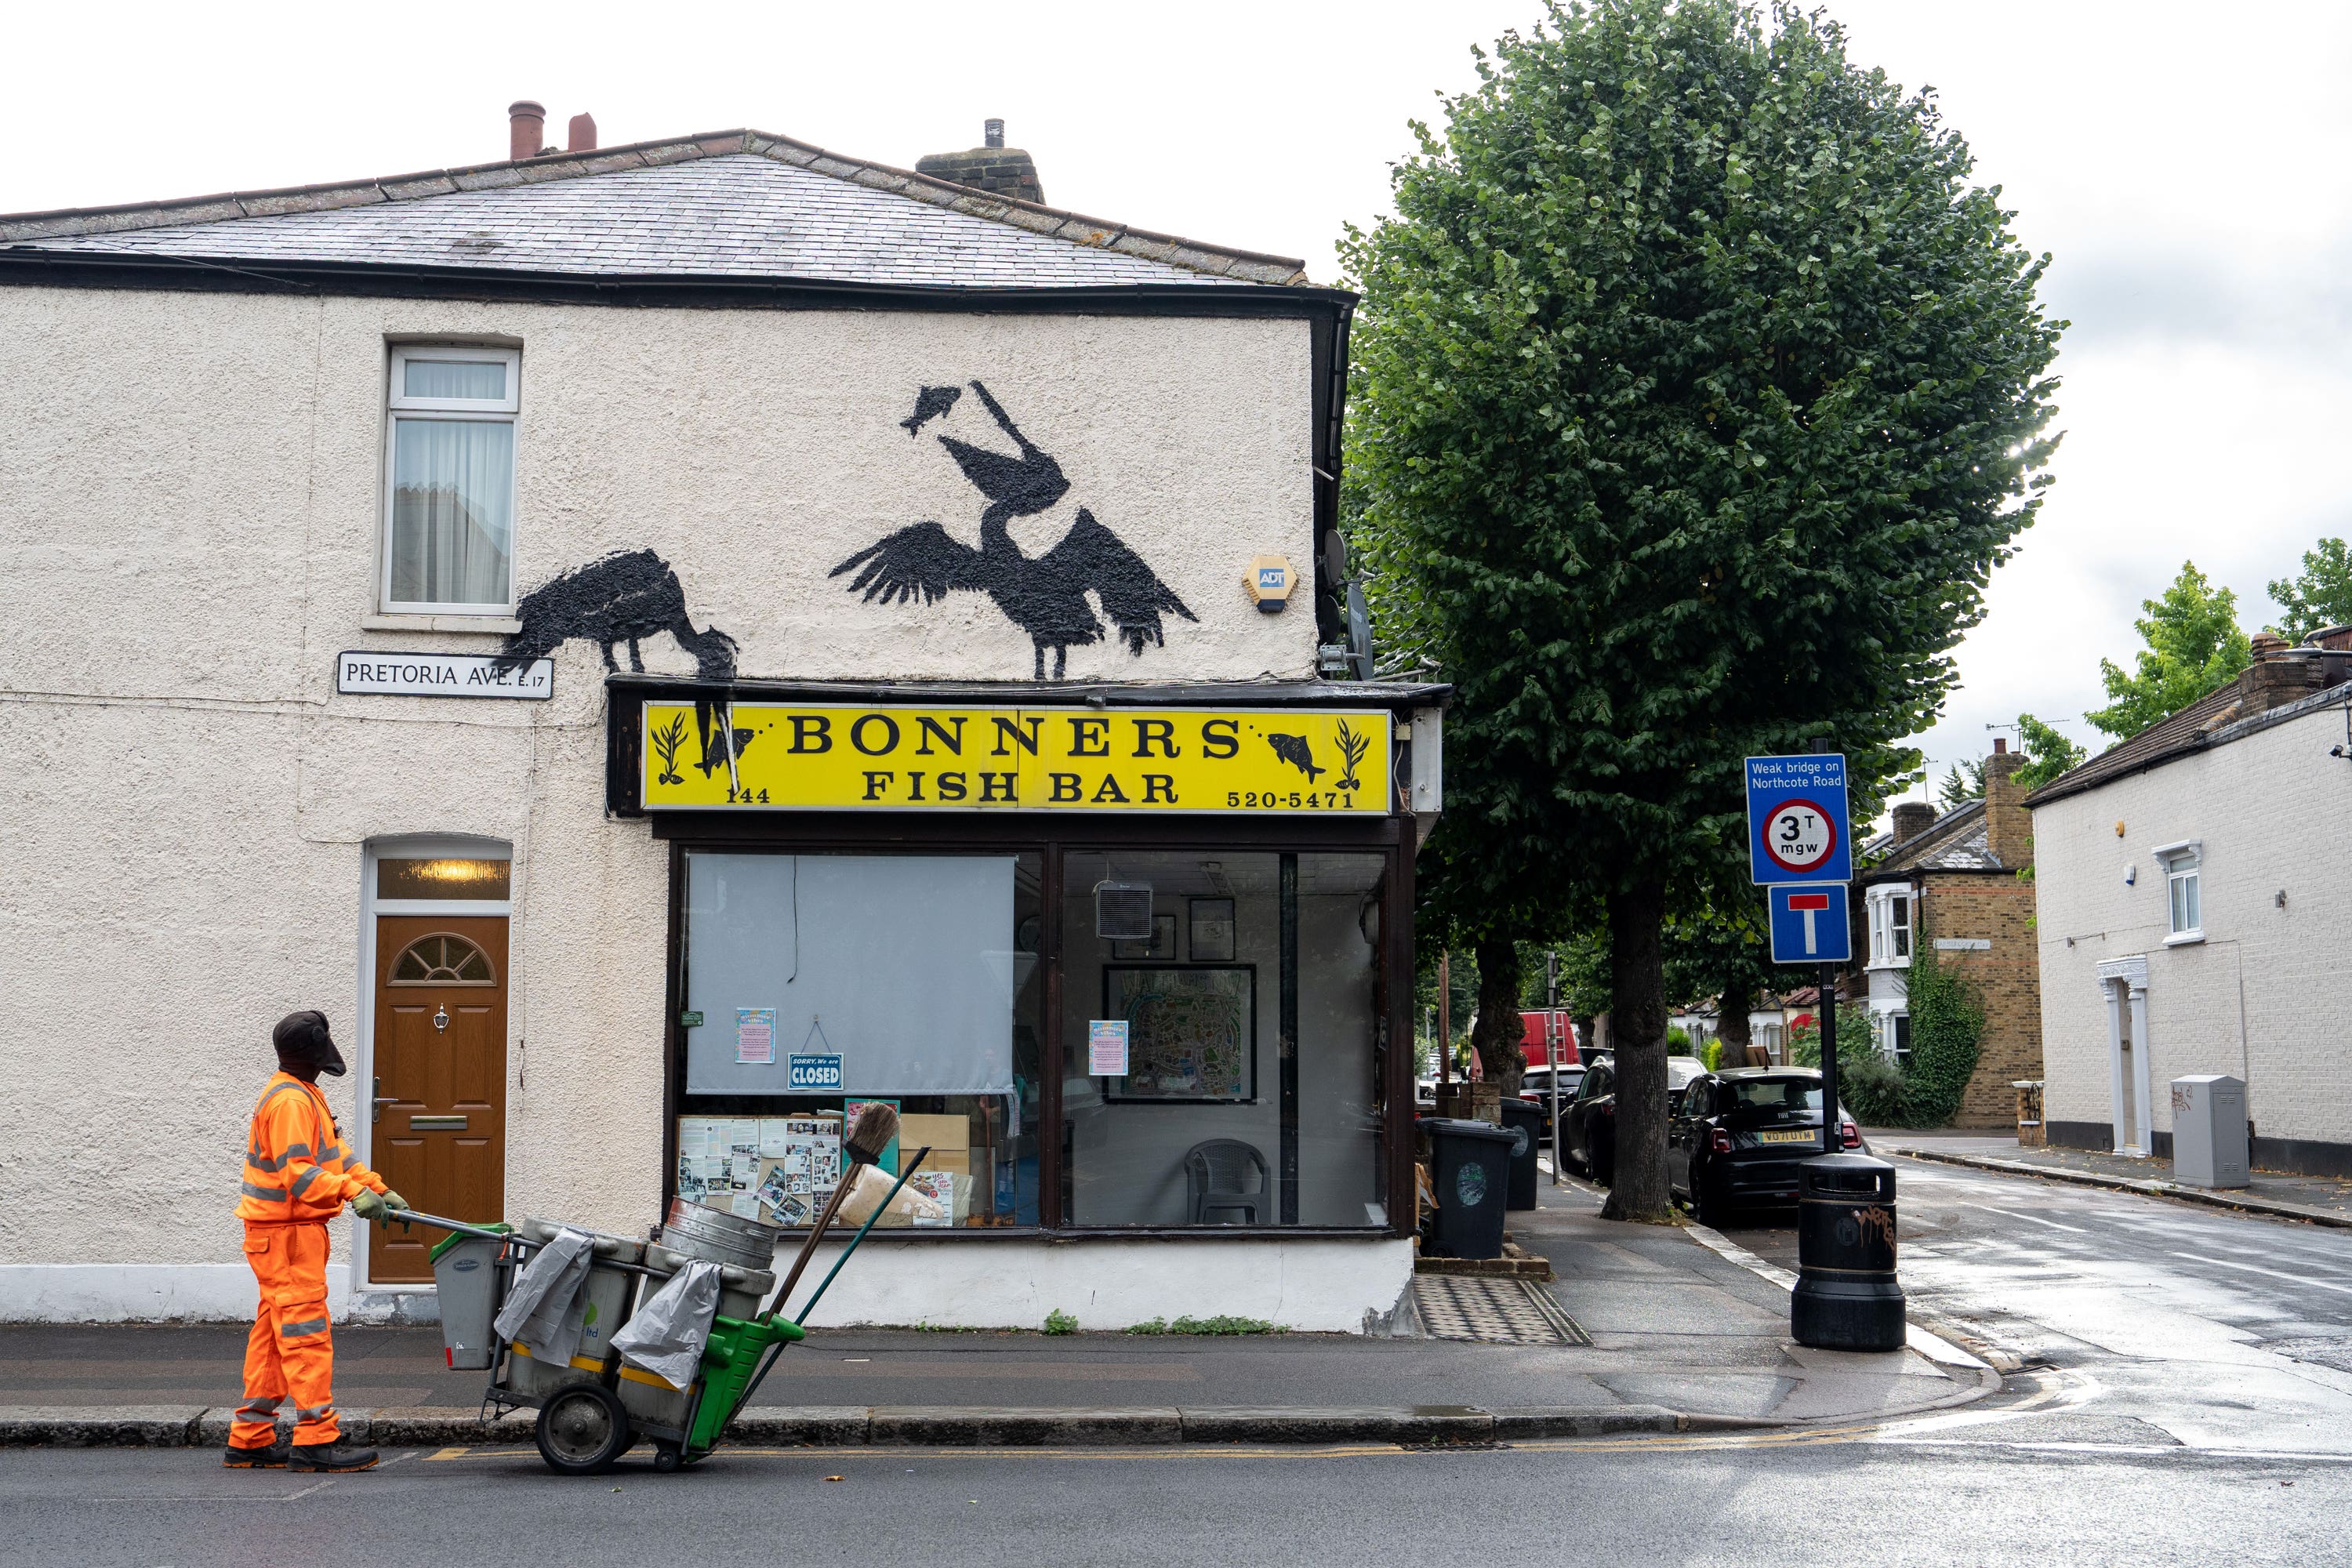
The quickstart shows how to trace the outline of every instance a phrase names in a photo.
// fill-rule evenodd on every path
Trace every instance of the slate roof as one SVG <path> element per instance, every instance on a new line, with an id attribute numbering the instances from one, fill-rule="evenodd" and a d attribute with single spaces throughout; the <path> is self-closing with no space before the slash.
<path id="1" fill-rule="evenodd" d="M 2264 709 L 2247 671 L 2228 685 L 2120 742 L 2029 795 L 2024 803 L 2028 809 L 2095 787 L 2118 777 L 2148 770 L 2186 754 L 2226 743 L 2313 710 L 2352 701 L 2352 687 L 2330 681 L 2324 689 L 2288 704 Z"/>
<path id="2" fill-rule="evenodd" d="M 0 248 L 247 264 L 330 263 L 591 274 L 781 278 L 928 288 L 1039 288 L 1149 285 L 1306 285 L 1303 262 L 1187 241 L 980 191 L 756 132 L 741 131 L 391 178 L 102 209 L 0 216 Z"/>
<path id="3" fill-rule="evenodd" d="M 1864 847 L 1864 855 L 1882 857 L 1862 878 L 1866 882 L 1886 881 L 1919 871 L 1999 871 L 2006 868 L 1990 851 L 1984 801 L 1968 801 L 1938 816 L 1927 828 L 1906 841 L 1891 843 L 1892 834 L 1883 835 Z"/>

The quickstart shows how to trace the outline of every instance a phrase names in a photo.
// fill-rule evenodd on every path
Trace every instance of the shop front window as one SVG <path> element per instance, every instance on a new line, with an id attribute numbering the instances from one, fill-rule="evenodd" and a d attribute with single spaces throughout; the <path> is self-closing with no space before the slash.
<path id="1" fill-rule="evenodd" d="M 1070 851 L 1062 858 L 1060 926 L 1064 1216 L 1076 1227 L 1386 1226 L 1378 1045 L 1385 1006 L 1379 932 L 1386 860 L 1375 854 L 1201 850 Z"/>
<path id="2" fill-rule="evenodd" d="M 676 1190 L 682 1197 L 787 1227 L 807 1226 L 839 1178 L 843 1126 L 866 1100 L 888 1101 L 901 1115 L 901 1139 L 882 1163 L 892 1177 L 920 1145 L 931 1151 L 879 1226 L 946 1229 L 1038 1224 L 1043 979 L 1039 943 L 1042 858 L 1034 853 L 865 855 L 690 851 L 685 852 L 683 1094 L 677 1128 Z"/>

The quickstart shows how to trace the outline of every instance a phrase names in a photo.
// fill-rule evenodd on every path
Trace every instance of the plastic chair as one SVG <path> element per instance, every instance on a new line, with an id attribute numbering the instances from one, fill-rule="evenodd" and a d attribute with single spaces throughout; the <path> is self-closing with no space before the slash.
<path id="1" fill-rule="evenodd" d="M 1183 1158 L 1193 1225 L 1240 1223 L 1249 1225 L 1265 1223 L 1262 1210 L 1268 1195 L 1269 1166 L 1258 1148 L 1240 1140 L 1216 1139 L 1197 1143 Z M 1237 1221 L 1211 1221 L 1212 1213 L 1237 1213 L 1244 1216 Z M 1253 1178 L 1254 1185 L 1243 1186 L 1243 1181 Z"/>

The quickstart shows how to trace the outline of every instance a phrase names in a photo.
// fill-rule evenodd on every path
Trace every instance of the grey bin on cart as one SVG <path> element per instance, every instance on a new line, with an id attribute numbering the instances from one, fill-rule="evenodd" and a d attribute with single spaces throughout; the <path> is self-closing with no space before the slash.
<path id="1" fill-rule="evenodd" d="M 1546 1130 L 1548 1118 L 1542 1106 L 1515 1098 L 1504 1098 L 1499 1104 L 1503 1128 L 1514 1138 L 1508 1154 L 1507 1206 L 1509 1210 L 1534 1210 L 1538 1205 L 1538 1146 Z"/>
<path id="2" fill-rule="evenodd" d="M 2181 1183 L 2205 1188 L 2244 1188 L 2251 1184 L 2245 1084 L 2230 1075 L 2189 1075 L 2171 1080 L 2172 1139 L 2174 1174 Z"/>
<path id="3" fill-rule="evenodd" d="M 1485 1121 L 1441 1118 L 1419 1118 L 1415 1126 L 1429 1135 L 1432 1144 L 1432 1173 L 1436 1209 L 1433 1251 L 1438 1255 L 1468 1259 L 1501 1257 L 1512 1132 Z"/>
<path id="4" fill-rule="evenodd" d="M 457 1233 L 444 1238 L 431 1251 L 446 1366 L 453 1370 L 488 1371 L 495 1361 L 497 1346 L 492 1323 L 503 1296 L 504 1266 L 501 1261 L 507 1245 L 501 1238 Z M 509 1227 L 493 1221 L 480 1228 L 506 1233 Z"/>
<path id="5" fill-rule="evenodd" d="M 641 1264 L 646 1244 L 632 1238 L 594 1234 L 589 1274 L 581 1288 L 582 1331 L 578 1349 L 569 1364 L 558 1366 L 532 1355 L 530 1348 L 518 1342 L 509 1359 L 506 1383 L 519 1392 L 540 1398 L 566 1384 L 600 1381 L 614 1361 L 608 1340 L 628 1318 L 639 1277 L 634 1270 L 610 1266 Z M 532 1218 L 525 1220 L 520 1232 L 526 1240 L 544 1244 L 564 1227 L 559 1223 Z"/>
<path id="6" fill-rule="evenodd" d="M 614 1390 L 634 1423 L 684 1431 L 688 1418 L 693 1394 L 672 1385 L 653 1373 L 624 1363 L 620 1365 Z M 738 1320 L 750 1320 L 775 1286 L 776 1277 L 771 1270 L 751 1270 L 721 1263 L 719 1315 Z M 715 1261 L 656 1243 L 646 1247 L 646 1266 L 655 1273 L 642 1280 L 639 1305 L 661 1290 L 689 1261 Z"/>

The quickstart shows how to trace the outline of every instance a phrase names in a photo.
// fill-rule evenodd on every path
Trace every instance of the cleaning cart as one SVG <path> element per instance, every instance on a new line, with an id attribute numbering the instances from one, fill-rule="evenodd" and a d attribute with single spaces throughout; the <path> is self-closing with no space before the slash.
<path id="1" fill-rule="evenodd" d="M 406 1210 L 388 1217 L 392 1223 L 420 1223 L 453 1233 L 432 1248 L 447 1364 L 456 1369 L 490 1372 L 484 1417 L 536 1408 L 535 1441 L 544 1463 L 560 1473 L 585 1476 L 604 1470 L 640 1441 L 652 1444 L 656 1469 L 666 1473 L 696 1463 L 718 1447 L 726 1426 L 749 1402 L 785 1347 L 804 1338 L 804 1324 L 843 1267 L 929 1152 L 925 1148 L 908 1160 L 889 1194 L 858 1229 L 794 1320 L 782 1316 L 789 1279 L 761 1312 L 774 1275 L 747 1267 L 749 1249 L 728 1264 L 704 1245 L 692 1253 L 622 1237 L 589 1234 L 586 1277 L 580 1285 L 579 1344 L 565 1357 L 518 1340 L 501 1342 L 491 1327 L 520 1272 L 565 1228 L 534 1219 L 519 1230 L 501 1224 L 476 1225 Z M 683 1388 L 628 1363 L 609 1348 L 612 1337 L 684 1267 L 698 1260 L 719 1265 L 719 1302 L 693 1380 Z M 675 1206 L 667 1237 L 694 1230 L 722 1234 L 732 1216 L 708 1210 L 682 1214 Z"/>

